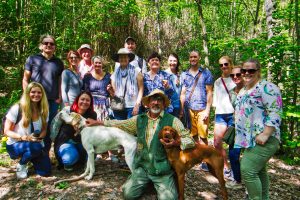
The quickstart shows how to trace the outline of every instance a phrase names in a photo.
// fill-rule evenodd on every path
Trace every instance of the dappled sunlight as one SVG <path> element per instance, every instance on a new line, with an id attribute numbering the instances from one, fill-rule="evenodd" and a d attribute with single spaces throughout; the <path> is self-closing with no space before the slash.
<path id="1" fill-rule="evenodd" d="M 217 195 L 209 191 L 204 191 L 202 192 L 198 192 L 197 195 L 202 197 L 206 200 L 213 200 L 217 198 Z"/>
<path id="2" fill-rule="evenodd" d="M 216 178 L 212 175 L 208 173 L 204 176 L 204 179 L 210 183 L 211 184 L 219 184 L 219 182 L 217 178 Z"/>
<path id="3" fill-rule="evenodd" d="M 12 190 L 11 189 L 10 187 L 3 188 L 5 187 L 0 187 L 0 199 L 4 199 L 4 197 L 8 194 L 10 194 L 8 193 Z"/>

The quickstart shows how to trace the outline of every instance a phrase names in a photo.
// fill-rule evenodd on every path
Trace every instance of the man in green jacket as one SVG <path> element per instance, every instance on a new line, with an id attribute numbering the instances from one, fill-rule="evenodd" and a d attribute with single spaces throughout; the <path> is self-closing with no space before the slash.
<path id="1" fill-rule="evenodd" d="M 165 108 L 169 106 L 170 101 L 163 91 L 155 89 L 147 96 L 143 97 L 142 102 L 144 106 L 148 108 L 149 112 L 138 115 L 126 120 L 95 121 L 89 118 L 86 122 L 88 126 L 95 125 L 101 125 L 117 127 L 127 132 L 137 136 L 137 151 L 134 160 L 134 170 L 123 186 L 123 194 L 125 200 L 137 199 L 143 194 L 149 182 L 153 182 L 159 200 L 178 200 L 176 187 L 174 179 L 174 172 L 167 158 L 166 151 L 158 138 L 158 134 L 164 126 L 172 126 L 181 135 L 180 146 L 182 150 L 189 148 L 194 147 L 194 142 L 189 133 L 185 130 L 183 125 L 180 120 L 164 111 Z M 173 144 L 164 144 L 167 145 L 175 145 Z"/>

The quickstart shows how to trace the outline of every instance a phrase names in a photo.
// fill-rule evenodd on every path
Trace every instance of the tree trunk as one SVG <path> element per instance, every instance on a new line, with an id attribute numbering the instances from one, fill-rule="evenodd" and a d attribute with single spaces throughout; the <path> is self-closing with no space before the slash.
<path id="1" fill-rule="evenodd" d="M 259 0 L 257 0 L 257 4 L 256 8 L 255 17 L 253 23 L 253 37 L 256 37 L 256 34 L 258 22 L 258 18 L 259 14 L 260 6 L 261 1 Z"/>
<path id="2" fill-rule="evenodd" d="M 203 16 L 202 7 L 202 1 L 200 0 L 195 0 L 197 4 L 198 12 L 200 21 L 201 29 L 202 27 L 203 48 L 205 56 L 205 66 L 209 68 L 210 68 L 208 55 L 209 55 L 208 45 L 208 41 L 206 27 Z"/>
<path id="3" fill-rule="evenodd" d="M 159 0 L 155 0 L 156 14 L 157 21 L 156 25 L 157 33 L 157 45 L 158 53 L 160 54 L 162 53 L 161 46 L 161 40 L 160 33 L 161 35 L 160 26 L 160 9 Z"/>
<path id="4" fill-rule="evenodd" d="M 265 4 L 266 20 L 268 36 L 268 40 L 269 40 L 273 37 L 274 33 L 274 30 L 273 30 L 276 25 L 275 20 L 274 20 L 272 15 L 276 5 L 276 0 L 265 0 Z M 273 80 L 272 73 L 272 69 L 273 65 L 272 62 L 269 61 L 267 65 L 267 80 L 271 81 Z M 272 46 L 267 47 L 270 48 L 272 48 Z M 271 54 L 270 57 L 272 56 Z"/>

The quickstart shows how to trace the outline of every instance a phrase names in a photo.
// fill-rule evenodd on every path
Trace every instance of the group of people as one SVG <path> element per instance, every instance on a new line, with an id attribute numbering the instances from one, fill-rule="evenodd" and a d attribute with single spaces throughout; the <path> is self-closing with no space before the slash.
<path id="1" fill-rule="evenodd" d="M 70 112 L 80 113 L 86 120 L 87 126 L 103 125 L 117 127 L 137 136 L 138 145 L 134 163 L 135 168 L 123 187 L 124 199 L 135 199 L 141 196 L 149 182 L 153 182 L 159 199 L 178 199 L 174 179 L 174 173 L 168 161 L 162 144 L 157 137 L 160 130 L 166 125 L 173 126 L 181 135 L 181 144 L 170 144 L 164 143 L 164 145 L 180 145 L 181 149 L 193 148 L 195 142 L 200 142 L 208 145 L 208 130 L 211 107 L 215 107 L 214 146 L 224 157 L 224 177 L 232 180 L 226 185 L 231 188 L 240 188 L 243 179 L 250 199 L 269 199 L 269 183 L 266 168 L 267 162 L 279 147 L 282 104 L 280 90 L 273 84 L 261 79 L 261 67 L 259 62 L 254 59 L 247 60 L 240 66 L 234 66 L 230 57 L 224 56 L 219 59 L 219 65 L 222 75 L 215 82 L 210 71 L 200 65 L 200 53 L 192 50 L 189 55 L 190 68 L 180 74 L 180 64 L 179 57 L 174 53 L 169 55 L 167 69 L 163 70 L 161 64 L 161 56 L 155 52 L 150 55 L 146 61 L 134 53 L 137 44 L 135 39 L 131 37 L 126 38 L 124 45 L 112 58 L 116 63 L 112 75 L 107 71 L 102 57 L 95 55 L 90 45 L 84 43 L 77 51 L 71 50 L 67 55 L 69 66 L 65 69 L 62 61 L 54 55 L 56 47 L 55 38 L 50 35 L 43 35 L 40 40 L 40 47 L 41 53 L 29 57 L 26 62 L 23 80 L 23 94 L 20 102 L 11 107 L 6 116 L 4 132 L 8 138 L 7 145 L 7 151 L 12 159 L 21 158 L 17 166 L 17 178 L 27 178 L 27 163 L 32 162 L 36 173 L 42 176 L 49 176 L 51 172 L 51 165 L 49 157 L 49 152 L 53 141 L 55 155 L 61 167 L 69 172 L 76 163 L 82 164 L 86 163 L 86 153 L 81 144 L 80 136 L 74 136 L 75 131 L 72 126 L 64 123 L 58 125 L 56 116 L 60 107 Z M 235 127 L 236 132 L 234 145 L 229 146 L 230 169 L 222 139 L 229 126 Z M 111 99 L 117 97 L 125 103 L 123 109 L 114 109 L 110 105 Z M 58 134 L 54 136 L 49 134 L 51 129 L 58 129 Z M 243 157 L 240 162 L 240 152 L 244 149 Z M 205 170 L 207 166 L 203 162 L 200 167 Z"/>

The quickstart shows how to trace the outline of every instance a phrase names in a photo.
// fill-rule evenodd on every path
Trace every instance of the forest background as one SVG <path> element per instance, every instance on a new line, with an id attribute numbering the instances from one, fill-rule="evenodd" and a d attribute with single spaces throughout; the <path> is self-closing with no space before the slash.
<path id="1" fill-rule="evenodd" d="M 235 65 L 249 58 L 257 58 L 262 64 L 264 78 L 278 85 L 282 92 L 284 107 L 282 129 L 282 141 L 279 155 L 290 164 L 300 164 L 300 147 L 299 124 L 300 119 L 299 90 L 299 51 L 300 45 L 299 22 L 299 7 L 298 0 L 204 0 L 75 0 L 0 0 L 0 116 L 2 116 L 11 105 L 19 99 L 22 92 L 21 85 L 25 60 L 30 55 L 38 52 L 38 42 L 40 35 L 47 33 L 54 35 L 57 40 L 57 46 L 56 55 L 65 61 L 66 53 L 71 49 L 78 49 L 82 43 L 90 43 L 94 49 L 95 54 L 104 56 L 109 70 L 113 68 L 114 64 L 111 60 L 111 55 L 124 45 L 124 39 L 129 36 L 135 37 L 138 46 L 137 54 L 145 58 L 153 51 L 160 51 L 165 61 L 169 53 L 175 52 L 179 55 L 181 63 L 181 70 L 188 69 L 188 53 L 192 50 L 197 50 L 201 52 L 201 62 L 212 71 L 214 78 L 220 77 L 220 70 L 218 66 L 218 59 L 225 54 L 233 58 Z"/>

